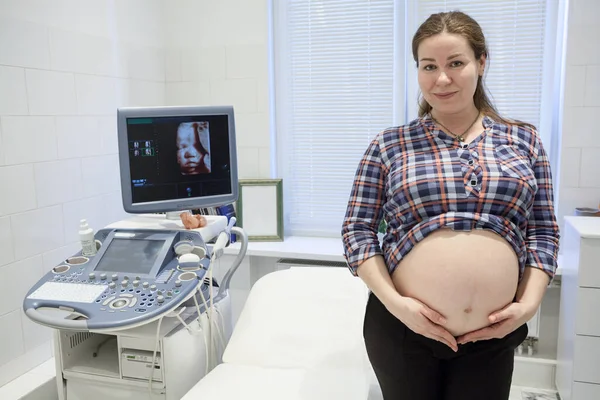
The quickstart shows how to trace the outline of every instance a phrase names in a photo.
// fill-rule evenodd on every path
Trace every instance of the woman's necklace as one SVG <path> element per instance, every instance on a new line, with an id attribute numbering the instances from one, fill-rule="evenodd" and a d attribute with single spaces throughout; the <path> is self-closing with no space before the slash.
<path id="1" fill-rule="evenodd" d="M 479 112 L 475 119 L 465 131 L 460 135 L 458 135 L 454 133 L 447 128 L 434 118 L 432 116 L 432 120 L 436 123 L 442 127 L 449 133 L 453 136 L 460 142 L 464 142 L 464 136 L 473 126 L 477 121 L 480 115 Z"/>

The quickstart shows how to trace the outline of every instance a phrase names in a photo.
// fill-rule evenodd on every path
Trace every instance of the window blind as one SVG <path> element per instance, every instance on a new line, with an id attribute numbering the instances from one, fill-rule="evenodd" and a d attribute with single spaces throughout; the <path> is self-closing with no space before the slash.
<path id="1" fill-rule="evenodd" d="M 349 196 L 353 177 L 359 161 L 369 142 L 378 132 L 392 124 L 394 68 L 394 0 L 341 0 L 299 1 L 275 1 L 275 7 L 286 7 L 275 14 L 284 20 L 277 21 L 281 27 L 276 31 L 280 44 L 277 48 L 281 62 L 277 70 L 278 82 L 286 87 L 281 90 L 286 94 L 277 97 L 278 138 L 281 155 L 278 172 L 284 179 L 286 233 L 296 235 L 339 236 L 342 221 Z"/>
<path id="2" fill-rule="evenodd" d="M 453 0 L 421 0 L 413 2 L 413 18 L 408 18 L 410 32 L 415 32 L 418 27 L 429 15 L 442 11 L 463 11 L 475 19 L 482 27 L 490 51 L 485 78 L 485 83 L 492 101 L 501 115 L 531 123 L 539 129 L 542 116 L 542 92 L 544 76 L 546 72 L 544 54 L 546 23 L 546 0 L 489 0 L 483 1 Z M 416 80 L 416 66 L 410 75 Z"/>
<path id="3" fill-rule="evenodd" d="M 394 114 L 400 112 L 400 124 L 416 117 L 418 89 L 415 64 L 409 49 L 412 36 L 418 27 L 431 13 L 460 9 L 475 18 L 483 28 L 491 52 L 486 74 L 486 86 L 493 102 L 501 115 L 526 121 L 539 127 L 542 116 L 543 78 L 548 71 L 545 50 L 547 0 L 489 0 L 485 1 L 451 0 L 417 0 L 408 2 L 395 0 L 275 0 L 274 4 L 275 110 L 278 175 L 284 179 L 284 203 L 286 235 L 327 236 L 338 237 L 356 168 L 369 142 L 378 132 L 395 124 Z M 407 99 L 405 104 L 398 100 Z"/>

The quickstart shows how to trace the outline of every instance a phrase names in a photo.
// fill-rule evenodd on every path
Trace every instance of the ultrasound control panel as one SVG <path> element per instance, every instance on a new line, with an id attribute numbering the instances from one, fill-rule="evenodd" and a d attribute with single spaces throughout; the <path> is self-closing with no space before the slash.
<path id="1" fill-rule="evenodd" d="M 92 256 L 85 256 L 80 252 L 58 264 L 30 289 L 25 298 L 23 306 L 26 315 L 34 321 L 51 327 L 87 330 L 100 330 L 137 325 L 152 320 L 178 306 L 193 294 L 203 280 L 210 263 L 209 250 L 199 232 L 176 230 L 104 229 L 97 232 L 95 236 L 98 252 Z M 61 310 L 60 314 L 48 311 Z"/>

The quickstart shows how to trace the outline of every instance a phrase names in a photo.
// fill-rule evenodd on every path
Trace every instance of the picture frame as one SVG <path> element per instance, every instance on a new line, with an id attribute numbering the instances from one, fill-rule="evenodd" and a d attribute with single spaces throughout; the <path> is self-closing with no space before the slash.
<path id="1" fill-rule="evenodd" d="M 248 237 L 248 241 L 284 241 L 283 224 L 283 187 L 282 179 L 240 179 L 238 200 L 236 205 L 237 225 L 245 231 Z"/>

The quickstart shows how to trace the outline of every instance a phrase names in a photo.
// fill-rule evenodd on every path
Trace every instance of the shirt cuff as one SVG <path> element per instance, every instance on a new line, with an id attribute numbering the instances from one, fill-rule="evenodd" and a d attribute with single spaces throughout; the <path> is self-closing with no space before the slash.
<path id="1" fill-rule="evenodd" d="M 557 266 L 557 261 L 554 255 L 538 250 L 528 250 L 527 255 L 526 266 L 537 268 L 545 272 L 549 277 L 551 283 L 554 278 L 556 272 Z"/>
<path id="2" fill-rule="evenodd" d="M 383 255 L 381 248 L 377 242 L 377 244 L 371 243 L 371 244 L 359 246 L 353 250 L 344 254 L 346 260 L 347 266 L 352 274 L 353 276 L 358 276 L 357 271 L 359 265 L 364 261 L 376 255 Z"/>

